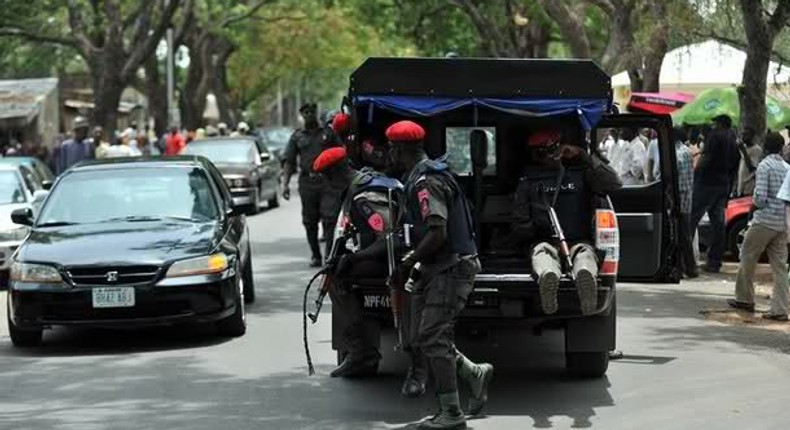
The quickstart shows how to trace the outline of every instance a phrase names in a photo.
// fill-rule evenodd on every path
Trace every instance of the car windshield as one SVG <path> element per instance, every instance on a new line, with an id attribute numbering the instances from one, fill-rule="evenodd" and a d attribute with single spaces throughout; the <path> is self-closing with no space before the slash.
<path id="1" fill-rule="evenodd" d="M 26 197 L 21 184 L 19 180 L 19 176 L 13 171 L 0 171 L 0 204 L 9 204 L 22 203 L 26 202 Z"/>
<path id="2" fill-rule="evenodd" d="M 284 148 L 287 144 L 290 138 L 293 133 L 293 130 L 284 126 L 283 128 L 279 128 L 267 129 L 264 132 L 266 143 L 270 148 L 275 149 L 280 149 Z"/>
<path id="3" fill-rule="evenodd" d="M 237 141 L 231 140 L 218 140 L 216 141 L 209 141 L 191 142 L 186 148 L 184 152 L 186 154 L 204 156 L 215 163 L 252 163 L 255 158 L 254 142 L 247 140 L 241 140 Z"/>
<path id="4" fill-rule="evenodd" d="M 84 171 L 77 171 L 63 177 L 48 199 L 38 220 L 38 225 L 93 223 L 111 221 L 185 220 L 204 221 L 218 217 L 219 210 L 207 176 L 203 170 L 190 167 L 165 167 L 161 167 Z"/>

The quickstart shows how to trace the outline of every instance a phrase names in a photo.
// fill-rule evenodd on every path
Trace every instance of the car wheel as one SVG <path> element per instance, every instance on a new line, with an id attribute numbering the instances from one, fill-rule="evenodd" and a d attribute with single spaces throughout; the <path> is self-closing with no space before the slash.
<path id="1" fill-rule="evenodd" d="M 727 251 L 734 259 L 739 259 L 740 251 L 748 225 L 748 219 L 744 217 L 739 219 L 732 224 L 727 233 Z"/>
<path id="2" fill-rule="evenodd" d="M 609 358 L 609 351 L 591 352 L 566 352 L 566 370 L 571 376 L 579 378 L 599 378 L 604 376 L 608 370 Z"/>
<path id="3" fill-rule="evenodd" d="M 7 305 L 7 325 L 9 330 L 9 334 L 13 345 L 16 347 L 35 347 L 41 345 L 43 336 L 43 329 L 25 329 L 17 327 L 12 321 L 10 317 L 10 307 Z"/>
<path id="4" fill-rule="evenodd" d="M 247 257 L 245 260 L 243 272 L 244 294 L 244 299 L 246 303 L 252 303 L 255 301 L 255 297 L 254 274 L 252 266 L 252 262 L 251 247 L 247 253 Z"/>
<path id="5" fill-rule="evenodd" d="M 240 278 L 236 300 L 236 308 L 233 314 L 228 317 L 217 322 L 217 331 L 220 336 L 229 337 L 238 337 L 243 336 L 246 332 L 246 316 L 244 290 L 245 290 L 244 281 Z"/>
<path id="6" fill-rule="evenodd" d="M 279 197 L 278 192 L 275 191 L 275 192 L 272 198 L 268 200 L 268 207 L 269 209 L 273 209 L 279 207 Z"/>

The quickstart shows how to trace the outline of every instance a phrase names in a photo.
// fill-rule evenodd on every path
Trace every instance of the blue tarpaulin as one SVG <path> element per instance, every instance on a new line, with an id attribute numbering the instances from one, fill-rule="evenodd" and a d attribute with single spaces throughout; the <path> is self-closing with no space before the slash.
<path id="1" fill-rule="evenodd" d="M 507 112 L 516 115 L 535 117 L 546 117 L 570 115 L 578 115 L 581 123 L 585 129 L 591 129 L 609 109 L 609 100 L 603 99 L 532 99 L 466 98 L 400 96 L 354 96 L 354 102 L 356 106 L 369 105 L 367 122 L 372 122 L 374 108 L 382 108 L 406 116 L 422 116 L 427 117 L 468 106 L 489 108 Z M 475 115 L 474 122 L 477 121 L 475 108 Z"/>

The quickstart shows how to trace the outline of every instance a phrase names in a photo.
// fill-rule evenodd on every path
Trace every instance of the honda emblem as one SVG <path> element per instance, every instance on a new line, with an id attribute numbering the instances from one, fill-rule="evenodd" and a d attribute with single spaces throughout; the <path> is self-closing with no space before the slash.
<path id="1" fill-rule="evenodd" d="M 107 282 L 117 282 L 118 280 L 118 272 L 116 271 L 110 271 L 105 275 Z"/>

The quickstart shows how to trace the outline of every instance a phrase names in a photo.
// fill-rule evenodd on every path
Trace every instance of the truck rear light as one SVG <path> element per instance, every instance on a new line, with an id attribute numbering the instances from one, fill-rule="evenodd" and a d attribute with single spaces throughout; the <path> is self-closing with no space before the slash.
<path id="1" fill-rule="evenodd" d="M 596 211 L 596 248 L 604 252 L 604 256 L 599 275 L 605 275 L 612 276 L 617 275 L 619 258 L 619 232 L 616 215 L 613 210 L 604 209 L 600 209 Z"/>

